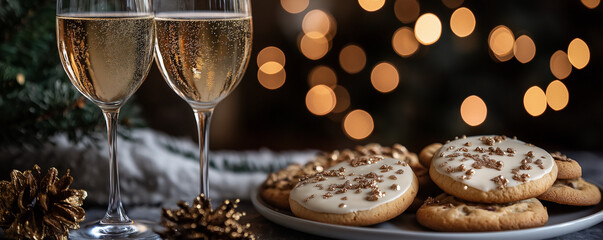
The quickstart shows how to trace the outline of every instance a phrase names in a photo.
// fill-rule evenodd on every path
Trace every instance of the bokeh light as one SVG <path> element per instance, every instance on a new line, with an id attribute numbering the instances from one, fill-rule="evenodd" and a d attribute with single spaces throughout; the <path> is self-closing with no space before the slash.
<path id="1" fill-rule="evenodd" d="M 426 45 L 430 45 L 436 42 L 440 38 L 442 30 L 442 26 L 440 20 L 435 14 L 431 13 L 427 13 L 422 15 L 418 18 L 414 29 L 416 38 L 421 44 Z"/>
<path id="2" fill-rule="evenodd" d="M 283 51 L 278 48 L 274 46 L 270 46 L 263 49 L 258 53 L 257 58 L 257 63 L 258 67 L 260 67 L 266 63 L 270 61 L 278 62 L 281 66 L 285 66 L 285 63 L 286 59 L 284 54 Z"/>
<path id="3" fill-rule="evenodd" d="M 336 104 L 335 108 L 331 111 L 334 113 L 340 113 L 348 109 L 350 105 L 351 102 L 349 93 L 347 89 L 340 85 L 337 85 L 333 90 L 336 96 Z"/>
<path id="4" fill-rule="evenodd" d="M 546 99 L 548 104 L 553 110 L 557 111 L 561 110 L 566 107 L 569 101 L 569 93 L 567 88 L 562 82 L 558 80 L 553 80 L 548 86 L 546 90 Z"/>
<path id="5" fill-rule="evenodd" d="M 399 82 L 399 74 L 396 68 L 392 64 L 385 62 L 383 62 L 376 65 L 373 69 L 371 73 L 371 82 L 374 88 L 378 91 L 384 93 L 390 92 L 394 90 L 398 86 Z"/>
<path id="6" fill-rule="evenodd" d="M 582 4 L 587 7 L 587 8 L 592 9 L 596 8 L 600 3 L 600 0 L 581 0 Z"/>
<path id="7" fill-rule="evenodd" d="M 280 2 L 283 9 L 288 12 L 294 14 L 299 13 L 303 11 L 307 8 L 309 4 L 309 0 L 281 0 Z"/>
<path id="8" fill-rule="evenodd" d="M 394 5 L 394 11 L 395 15 L 399 21 L 406 24 L 411 23 L 417 19 L 420 13 L 420 5 L 418 1 L 416 0 L 396 0 L 395 4 Z"/>
<path id="9" fill-rule="evenodd" d="M 325 56 L 329 50 L 329 41 L 325 37 L 317 38 L 312 38 L 307 35 L 303 35 L 300 41 L 299 46 L 300 50 L 305 57 L 312 60 L 317 60 Z"/>
<path id="10" fill-rule="evenodd" d="M 333 88 L 337 85 L 337 77 L 335 71 L 331 68 L 327 66 L 322 65 L 316 67 L 311 70 L 308 76 L 308 82 L 310 86 L 311 87 L 322 84 L 330 87 Z"/>
<path id="11" fill-rule="evenodd" d="M 536 52 L 536 48 L 535 44 L 531 38 L 529 36 L 525 35 L 520 35 L 516 40 L 514 44 L 513 51 L 513 53 L 516 59 L 520 62 L 525 64 L 526 63 L 531 61 L 534 57 Z"/>
<path id="12" fill-rule="evenodd" d="M 343 123 L 344 130 L 347 136 L 351 137 L 350 138 L 359 140 L 367 137 L 371 134 L 374 129 L 374 124 L 372 116 L 367 112 L 361 109 L 357 109 L 352 111 L 345 116 Z"/>
<path id="13" fill-rule="evenodd" d="M 531 86 L 526 92 L 524 96 L 523 102 L 525 109 L 530 115 L 535 117 L 539 116 L 545 112 L 547 105 L 547 98 L 544 91 L 540 87 L 536 86 Z"/>
<path id="14" fill-rule="evenodd" d="M 325 85 L 318 85 L 311 88 L 308 92 L 306 96 L 305 103 L 306 101 L 306 106 L 311 113 L 321 116 L 330 113 L 334 108 L 336 104 L 336 97 L 334 91 L 329 87 Z"/>
<path id="15" fill-rule="evenodd" d="M 513 52 L 514 42 L 515 38 L 511 30 L 507 27 L 503 25 L 499 25 L 492 30 L 489 35 L 488 40 L 489 45 L 490 49 L 494 54 L 498 60 L 503 61 L 507 61 L 513 57 Z"/>
<path id="16" fill-rule="evenodd" d="M 447 7 L 451 9 L 455 9 L 462 5 L 463 1 L 464 0 L 442 0 L 442 3 Z"/>
<path id="17" fill-rule="evenodd" d="M 468 8 L 462 7 L 454 11 L 451 17 L 450 22 L 450 27 L 454 34 L 460 37 L 465 37 L 471 34 L 475 30 L 476 20 L 474 14 Z"/>
<path id="18" fill-rule="evenodd" d="M 24 85 L 25 81 L 25 75 L 22 73 L 18 73 L 16 77 L 17 83 L 21 85 Z"/>
<path id="19" fill-rule="evenodd" d="M 572 66 L 569 60 L 567 55 L 564 51 L 560 50 L 558 50 L 551 56 L 550 61 L 550 69 L 553 75 L 558 79 L 563 79 L 567 78 L 570 74 L 572 69 Z"/>
<path id="20" fill-rule="evenodd" d="M 273 61 L 269 61 L 260 66 L 259 70 L 267 74 L 274 74 L 280 72 L 283 68 L 283 67 L 280 63 Z"/>
<path id="21" fill-rule="evenodd" d="M 316 10 L 308 11 L 304 17 L 302 23 L 302 29 L 305 34 L 309 37 L 314 38 L 321 38 L 326 37 L 330 30 L 331 26 L 330 16 L 322 10 Z"/>
<path id="22" fill-rule="evenodd" d="M 344 47 L 341 51 L 339 55 L 339 61 L 341 66 L 343 70 L 351 74 L 354 74 L 359 72 L 365 67 L 366 63 L 366 55 L 364 50 L 360 46 L 353 44 L 351 44 Z"/>
<path id="23" fill-rule="evenodd" d="M 359 5 L 365 10 L 369 12 L 373 12 L 378 10 L 382 8 L 384 5 L 385 4 L 385 0 L 358 0 Z"/>
<path id="24" fill-rule="evenodd" d="M 281 68 L 281 71 L 278 72 L 273 74 L 268 74 L 260 70 L 258 70 L 258 72 L 257 77 L 260 84 L 264 87 L 268 89 L 273 90 L 277 89 L 284 85 L 286 78 L 286 70 Z"/>
<path id="25" fill-rule="evenodd" d="M 570 42 L 567 53 L 569 62 L 575 67 L 575 68 L 580 69 L 584 68 L 588 63 L 590 59 L 590 51 L 588 46 L 582 39 L 578 38 L 576 38 Z"/>
<path id="26" fill-rule="evenodd" d="M 412 29 L 406 26 L 398 29 L 394 34 L 392 38 L 392 46 L 395 51 L 399 55 L 403 57 L 408 57 L 412 55 L 417 51 L 419 47 L 419 43 L 416 39 Z"/>
<path id="27" fill-rule="evenodd" d="M 475 95 L 471 95 L 464 100 L 461 105 L 460 109 L 460 113 L 462 118 L 465 123 L 471 126 L 477 126 L 483 123 L 487 116 L 487 107 L 484 101 L 479 97 Z"/>

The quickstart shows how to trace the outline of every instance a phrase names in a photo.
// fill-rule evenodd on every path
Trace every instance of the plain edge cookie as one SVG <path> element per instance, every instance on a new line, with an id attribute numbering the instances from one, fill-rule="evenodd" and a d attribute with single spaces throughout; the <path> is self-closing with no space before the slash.
<path id="1" fill-rule="evenodd" d="M 289 199 L 289 194 L 291 190 L 281 190 L 273 188 L 269 188 L 263 187 L 260 192 L 261 192 L 261 196 L 263 200 L 269 204 L 271 206 L 284 210 L 290 210 Z"/>
<path id="2" fill-rule="evenodd" d="M 538 199 L 565 205 L 578 206 L 591 206 L 599 204 L 601 200 L 601 192 L 597 186 L 581 178 L 578 180 L 586 189 L 579 190 L 573 188 L 569 186 L 563 185 L 560 187 L 554 186 L 550 188 L 544 193 L 538 197 Z"/>
<path id="3" fill-rule="evenodd" d="M 436 151 L 437 152 L 443 145 L 440 143 L 433 143 L 423 148 L 419 154 L 419 160 L 422 165 L 427 168 L 429 168 L 431 164 L 431 161 Z"/>
<path id="4" fill-rule="evenodd" d="M 522 216 L 510 216 L 502 218 L 494 218 L 492 212 L 482 209 L 473 209 L 476 214 L 484 215 L 481 217 L 469 217 L 461 219 L 457 216 L 464 213 L 465 209 L 461 208 L 459 213 L 449 211 L 445 212 L 440 209 L 444 206 L 427 206 L 424 204 L 417 211 L 416 218 L 420 225 L 437 231 L 448 232 L 477 232 L 494 231 L 513 230 L 538 227 L 543 226 L 548 222 L 548 213 L 546 209 L 537 198 L 530 198 L 534 200 L 531 211 L 527 211 L 523 213 L 518 214 Z"/>
<path id="5" fill-rule="evenodd" d="M 582 169 L 578 162 L 574 160 L 565 161 L 555 160 L 556 164 L 558 167 L 558 172 L 557 179 L 573 179 L 580 178 L 582 175 Z"/>
<path id="6" fill-rule="evenodd" d="M 419 187 L 418 178 L 413 174 L 413 181 L 405 193 L 399 197 L 393 200 L 371 209 L 343 214 L 317 212 L 306 208 L 293 199 L 289 198 L 289 203 L 291 210 L 295 216 L 306 219 L 325 223 L 354 226 L 365 226 L 380 223 L 391 219 L 403 213 L 412 203 L 418 191 Z"/>
<path id="7" fill-rule="evenodd" d="M 430 168 L 430 176 L 433 182 L 445 192 L 461 199 L 473 202 L 486 203 L 507 203 L 536 197 L 547 191 L 552 186 L 556 179 L 558 170 L 556 164 L 553 164 L 553 169 L 549 173 L 538 179 L 512 187 L 505 188 L 501 190 L 493 190 L 485 192 L 464 184 L 438 172 L 433 165 Z"/>

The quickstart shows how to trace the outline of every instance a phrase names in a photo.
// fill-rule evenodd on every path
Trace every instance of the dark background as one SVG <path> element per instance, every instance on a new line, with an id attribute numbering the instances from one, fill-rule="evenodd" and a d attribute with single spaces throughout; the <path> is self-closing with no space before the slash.
<path id="1" fill-rule="evenodd" d="M 471 9 L 476 18 L 476 28 L 469 37 L 459 38 L 450 31 L 449 21 L 453 11 L 439 1 L 420 1 L 421 14 L 429 12 L 436 14 L 442 23 L 442 35 L 434 45 L 422 46 L 410 58 L 403 58 L 396 54 L 391 45 L 392 35 L 398 28 L 407 25 L 414 29 L 414 23 L 402 24 L 394 14 L 394 1 L 387 0 L 384 7 L 375 12 L 367 12 L 360 7 L 357 1 L 341 0 L 312 0 L 306 10 L 297 14 L 287 13 L 281 6 L 279 0 L 256 0 L 252 3 L 254 29 L 253 50 L 245 76 L 236 90 L 216 108 L 211 131 L 211 149 L 254 149 L 265 147 L 276 150 L 313 148 L 326 150 L 351 147 L 372 142 L 388 145 L 400 143 L 415 151 L 432 142 L 441 142 L 459 135 L 498 134 L 513 136 L 552 150 L 601 150 L 603 129 L 603 69 L 603 22 L 601 6 L 589 10 L 579 1 L 465 1 L 461 6 Z M 197 139 L 194 118 L 188 105 L 169 89 L 155 65 L 148 78 L 138 92 L 135 102 L 141 105 L 149 126 L 172 135 Z M 528 88 L 535 85 L 545 90 L 548 84 L 555 79 L 549 67 L 550 56 L 557 50 L 567 51 L 567 45 L 575 38 L 581 38 L 589 45 L 591 60 L 583 70 L 572 69 L 571 75 L 562 81 L 569 89 L 570 102 L 562 111 L 553 111 L 549 106 L 543 115 L 531 117 L 523 107 L 523 95 Z M 309 88 L 307 78 L 309 71 L 317 65 L 327 65 L 335 70 L 340 84 L 347 88 L 351 97 L 351 106 L 344 113 L 315 116 L 305 107 L 305 96 Z M 297 46 L 303 16 L 312 9 L 320 9 L 331 14 L 336 19 L 337 31 L 327 56 L 315 61 L 305 58 Z M 488 34 L 497 25 L 505 25 L 512 30 L 516 38 L 523 33 L 530 36 L 536 44 L 536 57 L 526 65 L 514 59 L 500 63 L 493 59 L 488 47 Z M 268 46 L 276 46 L 285 53 L 287 78 L 283 86 L 275 90 L 269 90 L 261 86 L 257 79 L 258 68 L 256 62 L 258 52 Z M 375 125 L 373 133 L 366 139 L 354 140 L 347 137 L 342 129 L 342 117 L 352 109 L 364 109 L 372 115 Z M 384 94 L 375 90 L 370 83 L 371 68 L 380 61 L 388 61 L 397 68 L 400 74 L 400 83 L 394 91 Z M 348 43 L 356 43 L 364 49 L 367 55 L 367 64 L 359 74 L 349 74 L 341 69 L 338 60 L 339 51 Z M 459 111 L 462 100 L 471 95 L 481 96 L 488 108 L 487 118 L 480 126 L 472 127 L 464 123 Z"/>

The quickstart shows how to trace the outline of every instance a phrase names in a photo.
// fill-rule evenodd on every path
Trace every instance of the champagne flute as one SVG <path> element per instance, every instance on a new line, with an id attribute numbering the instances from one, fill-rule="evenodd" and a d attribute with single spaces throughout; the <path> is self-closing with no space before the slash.
<path id="1" fill-rule="evenodd" d="M 99 221 L 83 225 L 80 230 L 73 233 L 71 237 L 96 239 L 107 238 L 132 239 L 137 238 L 160 239 L 152 230 L 152 223 L 143 221 L 132 221 L 126 214 L 121 202 L 117 159 L 116 158 L 116 134 L 118 114 L 121 107 L 143 82 L 147 75 L 153 60 L 154 30 L 153 12 L 150 0 L 58 0 L 56 17 L 58 50 L 64 69 L 72 83 L 85 97 L 100 107 L 106 120 L 109 146 L 110 176 L 110 189 L 108 209 L 104 217 Z"/>
<path id="2" fill-rule="evenodd" d="M 194 113 L 197 124 L 199 139 L 201 174 L 201 192 L 208 198 L 208 146 L 210 121 L 215 106 L 231 92 L 238 85 L 247 66 L 251 51 L 252 31 L 251 11 L 249 0 L 154 0 L 156 35 L 155 50 L 157 63 L 162 74 L 169 86 L 190 105 Z"/>

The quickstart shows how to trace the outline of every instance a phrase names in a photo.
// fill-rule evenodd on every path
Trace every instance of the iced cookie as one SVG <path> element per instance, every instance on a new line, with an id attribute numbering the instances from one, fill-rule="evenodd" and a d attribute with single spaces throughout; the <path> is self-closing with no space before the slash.
<path id="1" fill-rule="evenodd" d="M 413 200 L 418 190 L 418 181 L 409 165 L 401 160 L 390 158 L 384 158 L 380 156 L 366 156 L 340 163 L 325 171 L 302 180 L 291 190 L 289 199 L 291 210 L 296 217 L 333 224 L 360 226 L 370 225 L 386 221 L 397 216 L 406 210 Z"/>
<path id="2" fill-rule="evenodd" d="M 419 160 L 422 165 L 427 168 L 429 168 L 431 163 L 432 157 L 433 157 L 435 152 L 439 150 L 442 146 L 442 144 L 440 143 L 434 143 L 427 146 L 422 149 L 419 155 Z"/>
<path id="3" fill-rule="evenodd" d="M 551 155 L 555 161 L 558 168 L 558 172 L 557 179 L 574 179 L 582 177 L 582 170 L 580 165 L 574 160 L 559 152 L 555 152 L 551 154 Z"/>
<path id="4" fill-rule="evenodd" d="M 512 230 L 542 226 L 546 224 L 548 220 L 548 216 L 546 208 L 535 198 L 531 198 L 512 203 L 502 204 L 481 204 L 464 201 L 447 194 L 441 194 L 435 198 L 431 198 L 426 201 L 416 213 L 417 221 L 422 225 L 433 230 L 451 232 L 474 232 L 493 231 Z"/>
<path id="5" fill-rule="evenodd" d="M 285 210 L 289 210 L 289 193 L 294 186 L 299 182 L 299 179 L 307 175 L 319 173 L 332 166 L 341 162 L 350 160 L 361 156 L 376 155 L 393 158 L 404 161 L 412 167 L 421 167 L 416 154 L 410 152 L 403 146 L 399 144 L 395 144 L 391 147 L 384 147 L 376 143 L 372 143 L 364 146 L 358 146 L 354 149 L 337 150 L 330 152 L 322 152 L 303 166 L 298 164 L 293 164 L 282 170 L 269 174 L 262 187 L 260 194 L 265 201 L 272 206 Z"/>
<path id="6" fill-rule="evenodd" d="M 595 185 L 588 182 L 581 178 L 575 179 L 559 179 L 544 193 L 538 197 L 539 199 L 566 205 L 581 206 L 586 206 L 597 205 L 601 199 L 601 194 L 599 188 Z"/>
<path id="7" fill-rule="evenodd" d="M 431 179 L 445 192 L 468 201 L 486 203 L 506 203 L 535 197 L 543 193 L 553 184 L 557 176 L 557 168 L 551 155 L 542 149 L 515 139 L 511 139 L 504 136 L 473 136 L 459 139 L 446 143 L 437 151 L 432 160 L 430 171 Z"/>

